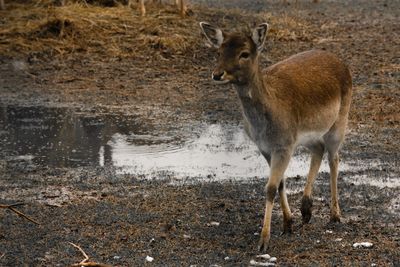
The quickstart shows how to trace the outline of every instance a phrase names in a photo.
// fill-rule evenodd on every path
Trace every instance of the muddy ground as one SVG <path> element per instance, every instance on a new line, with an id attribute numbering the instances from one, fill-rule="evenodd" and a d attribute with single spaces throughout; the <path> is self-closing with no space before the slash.
<path id="1" fill-rule="evenodd" d="M 274 209 L 271 244 L 268 253 L 277 258 L 278 266 L 400 266 L 400 145 L 400 87 L 399 29 L 400 4 L 393 0 L 322 1 L 317 4 L 307 1 L 285 4 L 279 1 L 192 1 L 192 16 L 182 20 L 170 10 L 161 14 L 164 7 L 151 7 L 148 14 L 164 23 L 156 30 L 183 31 L 187 37 L 190 47 L 178 47 L 137 41 L 133 36 L 132 51 L 118 54 L 91 46 L 87 49 L 70 49 L 55 41 L 58 50 L 52 50 L 52 46 L 26 51 L 18 38 L 6 32 L 12 10 L 18 12 L 20 5 L 9 4 L 1 19 L 0 29 L 4 38 L 0 42 L 0 204 L 24 202 L 18 209 L 41 224 L 36 225 L 5 209 L 0 209 L 0 266 L 65 266 L 80 262 L 84 257 L 68 241 L 81 246 L 93 261 L 116 266 L 248 266 L 252 259 L 259 261 L 256 248 L 263 216 L 265 177 L 219 181 L 217 177 L 179 178 L 173 173 L 151 178 L 131 172 L 123 174 L 111 161 L 99 165 L 99 148 L 105 146 L 114 134 L 137 134 L 168 137 L 177 144 L 197 135 L 197 125 L 240 125 L 240 113 L 235 93 L 228 87 L 221 87 L 208 82 L 214 62 L 214 53 L 205 46 L 196 24 L 204 19 L 229 29 L 245 22 L 252 23 L 268 20 L 271 24 L 270 38 L 263 54 L 263 64 L 268 65 L 295 53 L 314 48 L 325 49 L 336 53 L 348 63 L 352 71 L 355 89 L 347 139 L 342 151 L 342 162 L 350 161 L 357 166 L 340 173 L 340 204 L 343 216 L 341 224 L 329 224 L 329 185 L 327 172 L 320 173 L 315 184 L 313 217 L 309 225 L 301 225 L 299 207 L 304 177 L 288 177 L 289 199 L 295 218 L 294 234 L 280 236 L 282 218 L 278 204 Z M 41 138 L 68 144 L 39 152 L 41 140 L 30 141 L 30 135 L 57 124 L 58 129 Z M 77 144 L 76 119 L 89 125 L 85 131 L 97 133 Z M 372 242 L 373 248 L 353 248 L 355 242 Z M 83 151 L 79 162 L 71 159 L 75 149 Z M 143 20 L 144 31 L 151 31 L 152 25 Z M 64 118 L 72 118 L 66 125 L 58 122 Z M 126 12 L 127 7 L 117 6 L 114 10 Z M 146 262 L 146 256 L 154 257 L 154 262 Z M 15 39 L 15 46 L 4 36 Z M 136 11 L 132 14 L 140 21 Z M 154 144 L 154 139 L 145 144 Z"/>

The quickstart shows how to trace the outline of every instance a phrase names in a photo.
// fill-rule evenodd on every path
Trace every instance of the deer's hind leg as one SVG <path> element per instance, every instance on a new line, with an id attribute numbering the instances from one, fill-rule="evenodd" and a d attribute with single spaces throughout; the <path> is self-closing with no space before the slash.
<path id="1" fill-rule="evenodd" d="M 278 188 L 279 195 L 281 208 L 283 213 L 283 232 L 288 234 L 292 233 L 292 225 L 293 223 L 292 214 L 288 203 L 286 191 L 285 179 L 283 176 L 282 178 Z"/>
<path id="2" fill-rule="evenodd" d="M 340 222 L 340 211 L 338 197 L 337 179 L 338 179 L 339 151 L 340 146 L 343 141 L 345 128 L 343 127 L 337 127 L 336 123 L 331 129 L 324 137 L 326 148 L 328 152 L 328 158 L 330 170 L 330 176 L 331 198 L 331 209 L 330 220 L 333 222 Z"/>
<path id="3" fill-rule="evenodd" d="M 301 204 L 301 209 L 302 219 L 303 223 L 307 223 L 310 221 L 312 214 L 312 191 L 314 182 L 319 170 L 324 152 L 325 148 L 323 142 L 319 142 L 308 146 L 312 154 L 311 158 L 311 162 L 309 172 L 307 176 L 307 180 L 302 199 Z"/>

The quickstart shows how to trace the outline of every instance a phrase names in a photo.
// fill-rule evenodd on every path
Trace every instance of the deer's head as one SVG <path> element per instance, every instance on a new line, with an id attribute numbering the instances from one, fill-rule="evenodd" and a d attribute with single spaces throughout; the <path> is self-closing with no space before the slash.
<path id="1" fill-rule="evenodd" d="M 251 77 L 255 74 L 258 69 L 258 56 L 264 45 L 269 24 L 265 23 L 259 25 L 250 33 L 239 32 L 231 33 L 227 33 L 218 28 L 213 26 L 206 22 L 201 22 L 200 25 L 203 33 L 211 46 L 218 49 L 219 55 L 217 65 L 212 74 L 212 80 L 222 83 L 231 83 L 239 85 L 246 85 Z"/>

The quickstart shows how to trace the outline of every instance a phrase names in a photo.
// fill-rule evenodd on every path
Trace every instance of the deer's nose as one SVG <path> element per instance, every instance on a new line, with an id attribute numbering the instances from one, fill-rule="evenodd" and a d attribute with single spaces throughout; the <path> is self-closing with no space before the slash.
<path id="1" fill-rule="evenodd" d="M 212 79 L 216 81 L 221 81 L 223 76 L 224 76 L 225 72 L 226 71 L 214 71 L 212 74 Z"/>

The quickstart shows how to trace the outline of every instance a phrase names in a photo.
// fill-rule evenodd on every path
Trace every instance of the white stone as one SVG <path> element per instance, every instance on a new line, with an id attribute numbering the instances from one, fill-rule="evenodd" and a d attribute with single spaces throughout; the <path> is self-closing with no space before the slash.
<path id="1" fill-rule="evenodd" d="M 277 258 L 276 257 L 272 257 L 268 260 L 271 262 L 276 262 L 277 260 Z"/>
<path id="2" fill-rule="evenodd" d="M 149 256 L 146 256 L 146 261 L 149 262 L 153 262 L 154 258 Z"/>
<path id="3" fill-rule="evenodd" d="M 272 257 L 268 254 L 263 254 L 261 255 L 257 255 L 256 258 L 261 258 L 266 260 L 270 260 L 271 258 Z"/>
<path id="4" fill-rule="evenodd" d="M 357 243 L 354 243 L 353 246 L 355 248 L 369 248 L 373 247 L 373 244 L 369 242 L 361 242 Z"/>
<path id="5" fill-rule="evenodd" d="M 258 262 L 254 260 L 251 260 L 250 263 L 250 265 L 255 266 L 275 266 L 275 264 L 271 262 Z"/>

